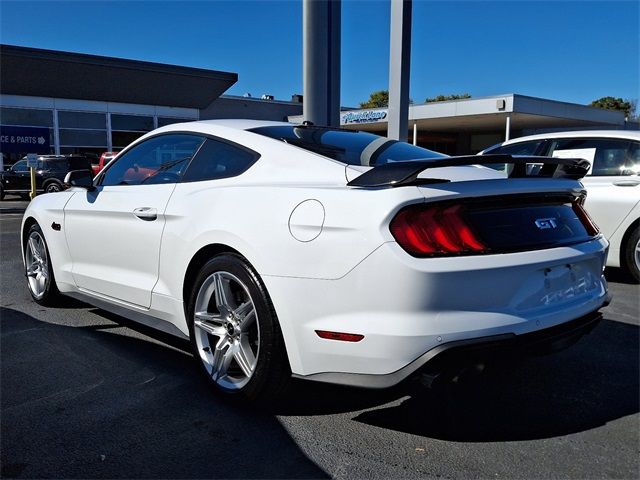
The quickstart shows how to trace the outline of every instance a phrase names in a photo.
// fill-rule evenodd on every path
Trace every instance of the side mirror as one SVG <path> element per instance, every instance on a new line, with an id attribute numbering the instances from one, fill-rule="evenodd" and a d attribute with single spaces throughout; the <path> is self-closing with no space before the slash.
<path id="1" fill-rule="evenodd" d="M 95 189 L 91 172 L 87 170 L 74 170 L 67 173 L 64 180 L 64 184 L 68 187 L 78 187 L 86 189 L 88 191 L 94 191 Z"/>

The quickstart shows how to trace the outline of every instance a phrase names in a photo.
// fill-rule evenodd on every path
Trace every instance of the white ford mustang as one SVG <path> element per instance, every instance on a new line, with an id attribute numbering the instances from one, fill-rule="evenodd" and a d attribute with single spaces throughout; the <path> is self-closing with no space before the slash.
<path id="1" fill-rule="evenodd" d="M 377 388 L 392 386 L 413 374 L 434 371 L 451 362 L 469 362 L 488 352 L 566 345 L 593 327 L 600 317 L 598 311 L 609 299 L 602 274 L 608 244 L 583 210 L 584 190 L 578 180 L 588 169 L 578 160 L 547 158 L 539 177 L 527 177 L 524 158 L 452 157 L 366 133 L 276 122 L 228 120 L 175 124 L 148 133 L 119 154 L 92 182 L 88 172 L 70 172 L 67 191 L 35 197 L 25 212 L 22 228 L 25 268 L 30 293 L 36 302 L 48 306 L 64 294 L 189 340 L 207 378 L 222 392 L 239 392 L 251 399 L 276 396 L 290 377 Z M 477 162 L 513 162 L 510 179 Z"/>

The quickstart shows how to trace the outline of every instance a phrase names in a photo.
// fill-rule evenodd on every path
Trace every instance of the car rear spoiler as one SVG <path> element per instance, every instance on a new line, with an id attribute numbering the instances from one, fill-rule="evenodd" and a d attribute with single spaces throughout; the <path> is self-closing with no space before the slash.
<path id="1" fill-rule="evenodd" d="M 475 155 L 395 162 L 380 165 L 373 168 L 347 183 L 348 186 L 361 187 L 395 187 L 450 182 L 446 179 L 430 178 L 418 178 L 418 175 L 427 169 L 458 166 L 501 164 L 512 164 L 513 166 L 507 178 L 558 178 L 579 180 L 584 177 L 590 168 L 590 164 L 587 160 L 581 159 L 527 156 L 515 156 L 503 154 L 490 154 L 479 156 Z M 533 174 L 527 168 L 528 164 L 542 164 L 540 170 Z"/>

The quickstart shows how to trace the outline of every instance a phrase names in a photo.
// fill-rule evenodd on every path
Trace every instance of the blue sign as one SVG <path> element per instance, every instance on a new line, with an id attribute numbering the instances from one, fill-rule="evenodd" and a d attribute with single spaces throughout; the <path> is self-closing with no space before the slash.
<path id="1" fill-rule="evenodd" d="M 28 127 L 6 126 L 0 126 L 0 152 L 5 153 L 33 153 L 46 154 L 50 153 L 50 129 L 45 127 Z"/>
<path id="2" fill-rule="evenodd" d="M 346 124 L 347 123 L 370 123 L 379 121 L 385 119 L 387 115 L 387 110 L 367 110 L 363 111 L 355 111 L 346 113 L 342 117 L 342 122 Z"/>

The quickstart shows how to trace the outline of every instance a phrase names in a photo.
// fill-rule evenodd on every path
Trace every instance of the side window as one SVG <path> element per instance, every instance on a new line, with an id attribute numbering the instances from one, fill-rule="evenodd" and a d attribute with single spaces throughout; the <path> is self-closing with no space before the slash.
<path id="1" fill-rule="evenodd" d="M 53 160 L 49 160 L 47 163 L 47 168 L 53 171 L 61 172 L 64 171 L 68 170 L 67 165 L 68 167 L 68 160 L 64 159 L 57 159 Z"/>
<path id="2" fill-rule="evenodd" d="M 237 146 L 221 141 L 210 139 L 206 139 L 204 144 L 190 164 L 183 178 L 184 182 L 202 181 L 236 176 L 242 173 L 246 170 L 259 158 L 258 154 L 243 147 Z"/>
<path id="3" fill-rule="evenodd" d="M 156 136 L 137 145 L 124 154 L 106 170 L 100 182 L 102 186 L 174 183 L 179 182 L 190 160 L 203 142 L 203 138 L 195 135 L 179 134 Z"/>
<path id="4" fill-rule="evenodd" d="M 29 167 L 27 167 L 27 161 L 25 160 L 21 160 L 18 162 L 14 163 L 12 168 L 11 166 L 11 170 L 15 172 L 27 172 L 29 171 Z"/>
<path id="5" fill-rule="evenodd" d="M 537 140 L 535 141 L 529 141 L 517 143 L 501 146 L 491 150 L 485 152 L 485 154 L 499 154 L 518 155 L 531 156 L 535 155 L 538 149 L 544 140 Z"/>
<path id="6" fill-rule="evenodd" d="M 628 156 L 630 141 L 621 139 L 576 138 L 574 139 L 560 139 L 552 141 L 549 154 L 555 157 L 571 158 L 583 158 L 591 162 L 592 166 L 590 174 L 593 176 L 612 176 L 627 175 L 631 174 Z"/>
<path id="7" fill-rule="evenodd" d="M 17 162 L 12 166 L 12 170 L 15 172 L 25 172 L 29 171 L 26 160 L 21 160 Z"/>

